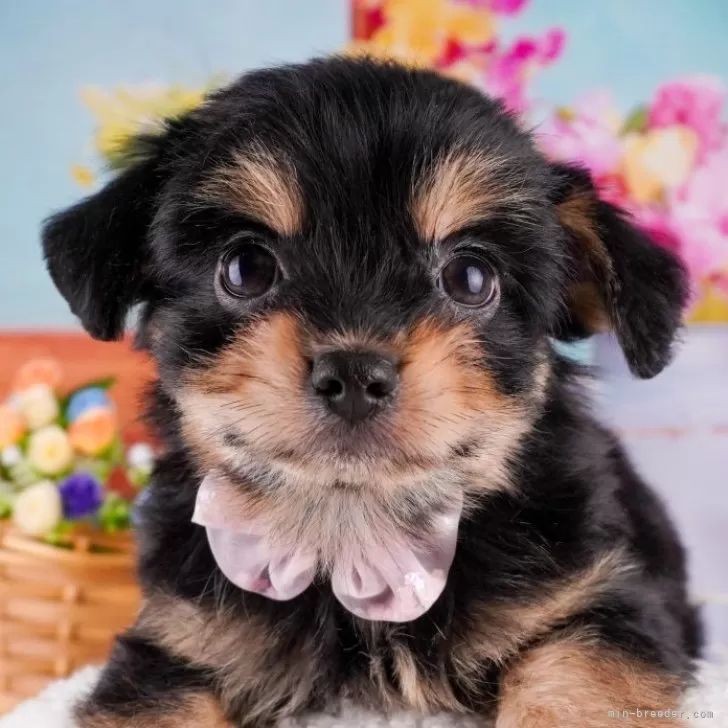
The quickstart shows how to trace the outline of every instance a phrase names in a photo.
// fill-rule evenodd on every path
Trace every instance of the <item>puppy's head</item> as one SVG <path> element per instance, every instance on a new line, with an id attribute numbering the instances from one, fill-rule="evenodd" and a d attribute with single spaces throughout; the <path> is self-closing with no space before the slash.
<path id="1" fill-rule="evenodd" d="M 507 485 L 507 460 L 542 407 L 550 360 L 549 337 L 570 338 L 606 328 L 616 331 L 632 370 L 644 378 L 658 373 L 668 361 L 686 292 L 683 271 L 673 257 L 649 243 L 617 209 L 599 200 L 586 172 L 547 163 L 499 105 L 469 88 L 427 72 L 337 59 L 249 74 L 153 138 L 140 140 L 129 169 L 92 197 L 49 220 L 44 231 L 44 248 L 54 281 L 91 334 L 109 340 L 121 335 L 129 308 L 141 303 L 142 336 L 158 361 L 162 386 L 177 405 L 184 437 L 203 468 L 226 470 L 268 489 L 319 495 L 345 489 L 425 499 L 442 486 L 489 490 Z"/>

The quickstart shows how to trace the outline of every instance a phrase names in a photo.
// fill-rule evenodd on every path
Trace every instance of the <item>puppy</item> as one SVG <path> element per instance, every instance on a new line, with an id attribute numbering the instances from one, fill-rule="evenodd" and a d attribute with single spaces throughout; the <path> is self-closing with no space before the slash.
<path id="1" fill-rule="evenodd" d="M 52 278 L 90 334 L 103 340 L 119 338 L 131 307 L 139 306 L 139 341 L 158 362 L 159 379 L 151 396 L 151 418 L 165 444 L 140 519 L 140 577 L 146 601 L 136 623 L 117 643 L 99 684 L 77 711 L 82 728 L 259 726 L 348 699 L 376 709 L 474 714 L 498 728 L 590 728 L 611 725 L 610 711 L 677 710 L 701 642 L 698 619 L 686 596 L 684 551 L 661 504 L 632 468 L 618 441 L 589 414 L 579 372 L 556 354 L 550 343 L 613 329 L 635 376 L 653 377 L 668 363 L 686 298 L 686 274 L 674 256 L 650 243 L 619 209 L 600 200 L 585 170 L 547 162 L 498 102 L 434 73 L 360 60 L 332 59 L 249 73 L 155 135 L 136 140 L 125 170 L 99 192 L 47 221 L 42 238 Z M 676 726 L 673 716 L 652 724 Z"/>

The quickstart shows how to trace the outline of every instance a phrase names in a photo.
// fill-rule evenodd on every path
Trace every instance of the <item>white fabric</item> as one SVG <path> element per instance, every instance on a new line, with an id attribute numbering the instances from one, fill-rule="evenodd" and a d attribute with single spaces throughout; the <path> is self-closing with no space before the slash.
<path id="1" fill-rule="evenodd" d="M 433 519 L 430 529 L 415 537 L 400 530 L 372 527 L 367 531 L 366 546 L 350 546 L 337 554 L 331 574 L 331 586 L 336 597 L 346 609 L 362 619 L 395 622 L 409 622 L 421 616 L 432 606 L 443 591 L 454 556 L 463 498 L 459 497 Z M 263 520 L 249 517 L 239 489 L 227 479 L 213 472 L 204 478 L 198 492 L 192 522 L 205 527 L 212 552 L 219 567 L 229 580 L 245 591 L 254 592 L 275 600 L 287 601 L 301 594 L 314 580 L 320 560 L 316 549 L 307 548 L 287 539 L 282 543 L 271 538 L 269 525 Z"/>
<path id="2" fill-rule="evenodd" d="M 0 728 L 77 728 L 70 718 L 72 707 L 92 687 L 98 672 L 95 668 L 86 668 L 69 679 L 55 683 L 38 697 L 23 704 L 10 714 L 0 720 Z M 381 715 L 362 710 L 349 705 L 344 705 L 334 714 L 312 714 L 293 720 L 285 720 L 278 728 L 470 728 L 480 724 L 473 720 L 444 715 L 422 717 L 411 713 L 400 713 L 387 718 Z M 691 716 L 685 725 L 709 728 L 728 728 L 728 662 L 721 665 L 705 664 L 701 673 L 700 686 L 693 690 L 685 702 L 684 709 Z M 627 721 L 605 717 L 605 726 L 614 724 L 615 728 Z M 712 710 L 713 718 L 699 718 L 693 714 Z M 652 721 L 649 717 L 644 717 L 644 726 L 649 726 Z"/>

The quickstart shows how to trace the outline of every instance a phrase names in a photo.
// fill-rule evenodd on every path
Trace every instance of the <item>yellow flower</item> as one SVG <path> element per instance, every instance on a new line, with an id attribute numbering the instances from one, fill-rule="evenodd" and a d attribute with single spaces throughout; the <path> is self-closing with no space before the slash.
<path id="1" fill-rule="evenodd" d="M 689 312 L 689 319 L 690 323 L 719 323 L 724 324 L 728 323 L 728 296 L 724 293 L 718 290 L 716 287 L 706 283 L 702 286 L 701 294 L 693 308 Z"/>
<path id="2" fill-rule="evenodd" d="M 660 202 L 663 198 L 665 191 L 676 188 L 686 180 L 695 163 L 698 146 L 698 138 L 692 130 L 683 126 L 669 127 L 654 129 L 643 135 L 630 135 L 625 142 L 625 152 L 622 162 L 622 172 L 630 195 L 638 203 Z"/>
<path id="3" fill-rule="evenodd" d="M 71 166 L 71 175 L 74 181 L 80 186 L 86 188 L 92 186 L 95 180 L 95 175 L 88 167 L 75 164 Z"/>
<path id="4" fill-rule="evenodd" d="M 32 466 L 45 475 L 55 475 L 63 472 L 70 466 L 73 456 L 73 451 L 68 436 L 62 428 L 56 425 L 49 425 L 33 432 L 30 436 L 28 444 L 28 460 Z"/>
<path id="5" fill-rule="evenodd" d="M 29 487 L 19 494 L 15 500 L 13 508 L 13 520 L 18 529 L 31 536 L 40 537 L 48 535 L 61 520 L 63 512 L 61 498 L 56 486 L 51 481 L 41 481 Z"/>
<path id="6" fill-rule="evenodd" d="M 58 402 L 51 387 L 44 384 L 38 384 L 19 393 L 18 397 L 21 414 L 30 429 L 34 430 L 49 424 L 59 416 L 59 407 Z"/>
<path id="7" fill-rule="evenodd" d="M 493 37 L 496 31 L 493 16 L 483 8 L 478 9 L 453 3 L 448 3 L 449 12 L 446 18 L 448 33 L 454 39 L 468 45 L 486 45 Z"/>
<path id="8" fill-rule="evenodd" d="M 177 117 L 200 105 L 211 86 L 195 89 L 191 89 L 178 85 L 173 85 L 168 87 L 152 85 L 136 87 L 119 86 L 111 92 L 91 87 L 82 89 L 81 94 L 82 100 L 95 116 L 98 125 L 95 140 L 95 146 L 101 155 L 112 163 L 123 156 L 130 139 L 140 133 L 160 131 L 165 119 Z"/>
<path id="9" fill-rule="evenodd" d="M 356 54 L 365 54 L 377 58 L 393 58 L 415 66 L 431 66 L 437 62 L 445 49 L 447 42 L 451 40 L 467 45 L 486 45 L 495 35 L 495 25 L 492 13 L 483 8 L 475 8 L 445 0 L 383 0 L 382 7 L 384 25 L 376 30 L 370 39 L 358 42 L 350 48 Z"/>

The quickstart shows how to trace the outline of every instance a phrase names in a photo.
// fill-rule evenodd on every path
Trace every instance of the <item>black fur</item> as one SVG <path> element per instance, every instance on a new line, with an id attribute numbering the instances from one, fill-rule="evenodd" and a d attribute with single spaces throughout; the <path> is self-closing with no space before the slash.
<path id="1" fill-rule="evenodd" d="M 400 689 L 392 658 L 396 650 L 409 650 L 422 676 L 446 681 L 464 710 L 491 711 L 503 665 L 483 660 L 477 687 L 448 662 L 453 640 L 471 629 L 472 607 L 506 600 L 529 601 L 549 585 L 588 566 L 597 556 L 623 545 L 638 573 L 557 628 L 566 631 L 588 625 L 604 643 L 686 680 L 701 644 L 697 617 L 686 596 L 684 552 L 662 505 L 633 470 L 618 443 L 587 411 L 577 372 L 548 349 L 549 375 L 543 403 L 509 468 L 515 489 L 488 495 L 462 524 L 457 553 L 445 592 L 429 613 L 402 629 L 390 624 L 372 631 L 338 605 L 325 583 L 318 583 L 292 602 L 276 603 L 236 589 L 218 572 L 203 530 L 189 522 L 202 469 L 181 431 L 176 391 L 181 381 L 231 341 L 235 332 L 277 311 L 293 311 L 315 331 L 374 329 L 383 337 L 411 329 L 422 317 L 433 316 L 448 325 L 464 320 L 479 332 L 484 363 L 506 397 L 528 394 L 549 335 L 573 336 L 580 333 L 565 306 L 569 288 L 584 272 L 560 223 L 556 206 L 576 190 L 595 192 L 585 171 L 547 163 L 499 105 L 469 88 L 429 73 L 360 61 L 330 60 L 248 74 L 154 138 L 143 140 L 144 155 L 105 189 L 47 222 L 42 239 L 51 275 L 88 331 L 99 338 L 118 338 L 130 307 L 143 304 L 140 339 L 159 363 L 160 380 L 153 393 L 151 418 L 166 443 L 142 516 L 140 578 L 148 595 L 162 591 L 244 620 L 255 614 L 279 634 L 268 664 L 287 664 L 309 637 L 317 643 L 306 707 L 322 706 L 345 694 L 366 698 L 354 687 L 368 682 L 373 660 L 378 660 L 394 692 Z M 501 303 L 492 318 L 481 322 L 477 313 L 452 310 L 432 282 L 440 253 L 418 239 L 406 211 L 413 181 L 431 159 L 452 148 L 505 158 L 502 184 L 516 184 L 531 200 L 513 217 L 504 210 L 474 224 L 467 234 L 485 242 L 501 280 Z M 191 194 L 206 174 L 253 138 L 293 160 L 305 207 L 305 228 L 293 237 L 275 240 L 290 282 L 268 298 L 233 309 L 221 304 L 213 285 L 216 267 L 231 237 L 252 227 L 250 220 L 194 203 Z M 684 274 L 678 262 L 639 233 L 618 209 L 595 199 L 593 222 L 609 260 L 608 269 L 589 268 L 633 372 L 642 377 L 654 376 L 668 363 L 686 295 Z M 102 710 L 124 716 L 132 699 L 127 682 L 143 687 L 140 709 L 201 685 L 217 690 L 215 681 L 198 666 L 184 666 L 158 648 L 132 637 L 122 640 L 87 711 Z M 244 683 L 227 707 L 231 720 L 245 723 L 253 698 Z M 453 448 L 453 459 L 468 460 L 480 444 L 476 439 Z M 234 432 L 224 442 L 236 446 Z"/>

